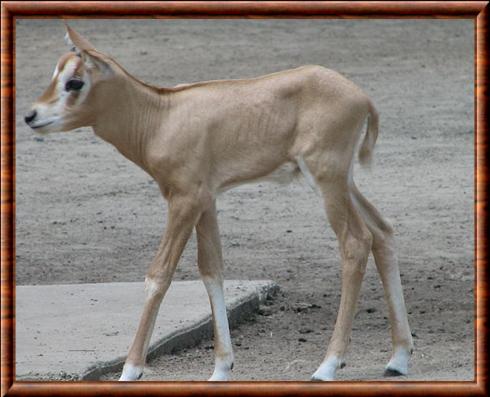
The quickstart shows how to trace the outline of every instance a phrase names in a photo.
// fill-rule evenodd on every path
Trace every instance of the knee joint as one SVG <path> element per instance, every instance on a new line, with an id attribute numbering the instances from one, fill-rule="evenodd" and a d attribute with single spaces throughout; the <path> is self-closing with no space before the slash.
<path id="1" fill-rule="evenodd" d="M 145 290 L 147 299 L 151 298 L 155 296 L 162 295 L 165 288 L 165 283 L 162 281 L 155 278 L 147 277 L 145 279 Z"/>
<path id="2" fill-rule="evenodd" d="M 356 262 L 363 261 L 368 255 L 372 247 L 373 241 L 373 237 L 370 232 L 366 232 L 360 237 L 349 236 L 346 240 L 344 246 L 344 253 L 345 259 L 351 261 Z"/>

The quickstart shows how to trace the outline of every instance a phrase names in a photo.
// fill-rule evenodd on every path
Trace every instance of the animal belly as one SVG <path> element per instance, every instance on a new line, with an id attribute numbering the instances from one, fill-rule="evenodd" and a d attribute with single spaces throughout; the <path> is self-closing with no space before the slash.
<path id="1" fill-rule="evenodd" d="M 300 174 L 300 169 L 297 163 L 293 162 L 286 162 L 272 171 L 271 173 L 256 178 L 252 178 L 237 182 L 233 182 L 225 185 L 219 189 L 219 194 L 238 186 L 245 184 L 257 183 L 262 182 L 270 182 L 282 185 L 286 185 L 290 183 L 297 178 Z"/>
<path id="2" fill-rule="evenodd" d="M 296 163 L 292 162 L 287 162 L 282 165 L 269 174 L 255 180 L 252 182 L 264 181 L 268 181 L 284 185 L 291 183 L 299 174 L 300 169 Z"/>

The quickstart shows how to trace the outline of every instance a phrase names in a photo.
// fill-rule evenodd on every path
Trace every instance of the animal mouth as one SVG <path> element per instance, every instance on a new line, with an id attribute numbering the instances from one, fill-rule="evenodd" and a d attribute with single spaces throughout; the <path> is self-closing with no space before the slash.
<path id="1" fill-rule="evenodd" d="M 53 123 L 55 121 L 51 121 L 41 124 L 30 126 L 32 129 L 36 129 L 44 127 L 49 125 Z"/>

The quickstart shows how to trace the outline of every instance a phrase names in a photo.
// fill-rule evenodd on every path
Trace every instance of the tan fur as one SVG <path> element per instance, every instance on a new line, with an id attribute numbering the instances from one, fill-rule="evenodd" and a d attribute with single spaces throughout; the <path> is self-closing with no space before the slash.
<path id="1" fill-rule="evenodd" d="M 198 237 L 198 263 L 209 293 L 214 316 L 227 317 L 222 301 L 222 256 L 215 209 L 215 200 L 218 193 L 233 186 L 266 177 L 289 168 L 295 174 L 300 169 L 311 174 L 323 197 L 328 218 L 339 240 L 342 263 L 342 296 L 337 321 L 324 363 L 327 367 L 340 365 L 346 352 L 357 300 L 369 253 L 373 252 L 385 288 L 392 326 L 394 349 L 412 350 L 412 344 L 393 245 L 392 229 L 356 188 L 352 176 L 352 167 L 363 124 L 368 120 L 368 127 L 358 155 L 363 162 L 369 162 L 378 132 L 378 115 L 372 103 L 359 87 L 336 72 L 319 66 L 305 66 L 252 79 L 215 81 L 180 85 L 173 88 L 158 88 L 138 81 L 112 59 L 97 51 L 87 40 L 68 27 L 69 38 L 81 52 L 82 59 L 76 73 L 89 75 L 90 91 L 83 93 L 83 101 L 71 96 L 70 106 L 64 108 L 59 120 L 38 131 L 43 132 L 62 131 L 90 125 L 97 135 L 114 145 L 122 154 L 148 172 L 157 182 L 169 205 L 167 228 L 147 276 L 153 291 L 147 298 L 138 330 L 127 358 L 128 373 L 144 365 L 152 329 L 160 303 L 167 290 L 184 247 L 194 227 Z M 212 380 L 225 380 L 232 365 L 233 356 L 227 323 L 215 321 L 216 368 Z M 45 102 L 55 96 L 56 80 L 62 73 L 63 65 L 77 55 L 73 54 L 60 59 L 59 72 L 45 93 L 33 107 L 38 109 L 39 121 L 55 117 Z M 320 371 L 315 377 L 329 378 Z M 121 379 L 128 380 L 124 372 Z"/>

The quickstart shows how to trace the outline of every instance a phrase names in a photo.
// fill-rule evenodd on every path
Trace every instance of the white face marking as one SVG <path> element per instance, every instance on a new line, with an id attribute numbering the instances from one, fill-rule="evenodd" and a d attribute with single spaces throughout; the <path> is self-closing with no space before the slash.
<path id="1" fill-rule="evenodd" d="M 67 61 L 62 71 L 57 64 L 53 74 L 52 81 L 55 84 L 52 101 L 38 102 L 34 104 L 36 110 L 38 115 L 36 122 L 32 127 L 39 128 L 37 132 L 48 132 L 51 130 L 60 130 L 67 118 L 72 118 L 77 115 L 75 108 L 85 100 L 91 87 L 90 79 L 85 69 L 82 76 L 76 76 L 84 81 L 84 85 L 80 90 L 75 102 L 69 107 L 67 103 L 72 93 L 66 91 L 65 87 L 67 82 L 72 79 L 79 62 L 79 58 L 74 57 Z M 45 129 L 39 126 L 46 125 Z"/>
<path id="2" fill-rule="evenodd" d="M 70 97 L 71 93 L 66 91 L 65 87 L 67 82 L 74 77 L 75 71 L 78 65 L 78 59 L 70 59 L 66 64 L 62 72 L 58 74 L 56 88 L 60 99 L 58 107 L 60 108 L 59 110 L 63 109 L 66 105 L 66 100 Z M 77 104 L 82 103 L 87 95 L 90 88 L 90 80 L 86 72 L 84 71 L 83 75 L 78 77 L 82 79 L 85 83 L 83 87 L 79 90 L 79 96 L 77 99 Z"/>
<path id="3" fill-rule="evenodd" d="M 57 64 L 53 73 L 52 78 L 53 80 L 57 75 L 59 71 L 58 66 Z"/>

